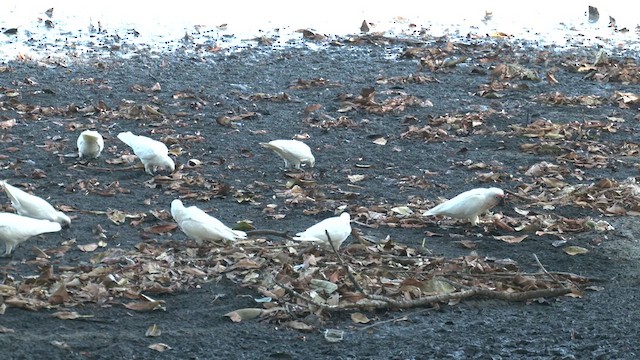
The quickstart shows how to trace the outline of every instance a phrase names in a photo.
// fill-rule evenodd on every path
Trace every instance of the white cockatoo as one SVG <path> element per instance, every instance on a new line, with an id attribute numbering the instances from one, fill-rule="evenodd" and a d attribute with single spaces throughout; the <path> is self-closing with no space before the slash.
<path id="1" fill-rule="evenodd" d="M 12 205 L 18 214 L 27 217 L 52 221 L 60 224 L 61 225 L 70 225 L 71 221 L 69 217 L 61 211 L 57 211 L 52 205 L 42 198 L 28 193 L 7 183 L 6 181 L 0 181 L 0 185 L 11 200 Z"/>
<path id="2" fill-rule="evenodd" d="M 312 226 L 303 232 L 297 233 L 293 240 L 302 241 L 310 241 L 314 242 L 321 247 L 327 250 L 332 250 L 332 248 L 327 237 L 327 232 L 333 244 L 333 247 L 337 250 L 346 239 L 351 234 L 352 230 L 350 223 L 351 218 L 349 214 L 344 212 L 338 216 L 327 218 Z"/>
<path id="3" fill-rule="evenodd" d="M 503 190 L 495 187 L 489 188 L 477 188 L 469 190 L 458 195 L 451 199 L 446 201 L 423 213 L 423 216 L 442 215 L 462 219 L 468 219 L 474 227 L 479 222 L 479 215 L 490 209 L 499 203 L 505 196 Z"/>
<path id="4" fill-rule="evenodd" d="M 98 158 L 104 148 L 104 142 L 103 138 L 99 132 L 91 130 L 84 130 L 79 136 L 77 140 L 77 145 L 79 157 L 80 159 L 85 158 Z"/>
<path id="5" fill-rule="evenodd" d="M 173 172 L 175 169 L 175 163 L 168 155 L 168 148 L 164 143 L 141 135 L 135 135 L 130 132 L 121 132 L 116 136 L 122 141 L 129 146 L 144 165 L 146 172 L 152 175 L 157 169 L 166 170 Z"/>
<path id="6" fill-rule="evenodd" d="M 283 159 L 285 163 L 285 168 L 289 169 L 293 168 L 297 169 L 301 169 L 301 164 L 305 164 L 311 167 L 315 167 L 315 159 L 309 146 L 303 142 L 296 140 L 274 140 L 267 143 L 260 143 L 261 146 L 271 149 Z"/>
<path id="7" fill-rule="evenodd" d="M 0 215 L 0 241 L 5 244 L 5 251 L 4 256 L 10 255 L 14 248 L 19 244 L 34 236 L 46 233 L 56 232 L 61 230 L 61 224 L 47 220 L 36 219 L 11 213 L 6 213 L 2 212 Z"/>
<path id="8" fill-rule="evenodd" d="M 171 204 L 171 212 L 172 216 L 184 233 L 195 241 L 199 246 L 204 241 L 214 241 L 219 240 L 234 241 L 240 239 L 245 239 L 247 236 L 245 232 L 231 229 L 215 218 L 209 215 L 202 210 L 195 206 L 185 207 L 180 199 L 174 199 Z"/>

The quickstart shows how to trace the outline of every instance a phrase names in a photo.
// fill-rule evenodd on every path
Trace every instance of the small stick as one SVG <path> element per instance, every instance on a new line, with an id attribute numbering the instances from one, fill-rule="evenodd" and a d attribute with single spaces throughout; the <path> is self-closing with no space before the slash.
<path id="1" fill-rule="evenodd" d="M 249 236 L 253 237 L 258 236 L 271 235 L 281 237 L 287 239 L 292 240 L 292 238 L 285 230 L 285 232 L 273 230 L 265 229 L 263 230 L 255 230 L 245 231 L 245 233 Z"/>
<path id="2" fill-rule="evenodd" d="M 510 195 L 520 199 L 523 200 L 530 201 L 531 199 L 518 194 L 509 190 L 505 190 L 506 193 Z"/>
<path id="3" fill-rule="evenodd" d="M 399 321 L 407 321 L 408 317 L 406 315 L 398 318 L 394 318 L 382 321 L 376 322 L 360 328 L 358 328 L 358 331 L 363 331 L 376 326 L 381 325 L 388 323 Z M 431 310 L 429 309 L 423 309 L 426 310 Z"/>
<path id="4" fill-rule="evenodd" d="M 342 267 L 344 268 L 346 273 L 356 289 L 357 290 L 366 296 L 367 296 L 367 294 L 363 289 L 355 278 L 351 271 L 350 271 L 348 266 L 346 265 L 332 241 L 332 240 L 328 232 L 329 231 L 325 229 L 325 233 L 327 237 L 327 239 L 333 251 Z"/>
<path id="5" fill-rule="evenodd" d="M 560 285 L 562 285 L 564 286 L 556 277 L 549 273 L 546 269 L 542 264 L 536 254 L 534 252 L 533 256 L 536 262 L 541 269 L 544 273 L 546 275 L 555 282 Z"/>

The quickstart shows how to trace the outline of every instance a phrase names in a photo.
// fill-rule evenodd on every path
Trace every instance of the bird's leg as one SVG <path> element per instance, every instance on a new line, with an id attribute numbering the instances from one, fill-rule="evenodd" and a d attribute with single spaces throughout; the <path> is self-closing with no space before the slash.
<path id="1" fill-rule="evenodd" d="M 14 247 L 7 243 L 5 243 L 5 253 L 1 256 L 4 258 L 6 258 L 11 257 L 11 253 Z"/>

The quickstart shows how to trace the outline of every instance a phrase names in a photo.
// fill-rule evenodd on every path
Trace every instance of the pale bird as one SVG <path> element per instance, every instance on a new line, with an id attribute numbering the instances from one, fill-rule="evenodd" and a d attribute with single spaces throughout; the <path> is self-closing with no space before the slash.
<path id="1" fill-rule="evenodd" d="M 57 211 L 52 205 L 42 198 L 28 193 L 7 183 L 6 181 L 0 181 L 0 185 L 8 196 L 17 213 L 24 216 L 36 219 L 40 219 L 52 221 L 60 224 L 61 225 L 70 225 L 71 221 L 69 217 L 61 211 Z"/>
<path id="2" fill-rule="evenodd" d="M 4 213 L 0 213 L 0 241 L 5 244 L 5 251 L 4 256 L 10 255 L 14 248 L 19 244 L 34 236 L 46 233 L 56 232 L 61 230 L 61 224 L 47 220 L 36 219 L 11 213 Z"/>
<path id="3" fill-rule="evenodd" d="M 352 229 L 350 223 L 351 218 L 349 214 L 344 212 L 338 216 L 327 218 L 312 226 L 303 232 L 297 233 L 293 240 L 300 241 L 309 241 L 314 242 L 321 247 L 327 250 L 331 250 L 332 248 L 327 235 L 328 234 L 335 249 L 338 249 L 351 233 Z"/>
<path id="4" fill-rule="evenodd" d="M 260 143 L 261 146 L 271 149 L 283 159 L 285 164 L 285 168 L 289 169 L 293 168 L 297 169 L 301 169 L 301 164 L 305 164 L 311 167 L 315 167 L 315 159 L 309 146 L 303 142 L 296 140 L 274 140 L 267 143 Z"/>
<path id="5" fill-rule="evenodd" d="M 440 215 L 462 219 L 468 219 L 473 226 L 477 225 L 480 215 L 493 207 L 503 200 L 505 195 L 502 189 L 493 187 L 489 188 L 476 188 L 463 192 L 451 199 L 446 201 L 423 213 L 423 216 L 432 216 Z"/>
<path id="6" fill-rule="evenodd" d="M 180 199 L 174 199 L 171 204 L 171 215 L 177 223 L 182 231 L 189 237 L 193 239 L 199 246 L 205 241 L 215 241 L 219 240 L 234 241 L 240 239 L 245 239 L 247 236 L 245 232 L 229 228 L 216 218 L 209 215 L 202 210 L 195 206 L 185 207 Z"/>
<path id="7" fill-rule="evenodd" d="M 98 158 L 104 148 L 104 140 L 100 133 L 96 131 L 90 130 L 84 130 L 79 136 L 77 140 L 78 155 L 80 159 L 85 158 Z"/>
<path id="8" fill-rule="evenodd" d="M 131 148 L 136 156 L 139 158 L 144 165 L 146 173 L 153 175 L 156 170 L 166 170 L 172 172 L 175 170 L 175 163 L 168 155 L 168 148 L 164 143 L 141 135 L 135 135 L 130 132 L 120 132 L 117 137 Z"/>

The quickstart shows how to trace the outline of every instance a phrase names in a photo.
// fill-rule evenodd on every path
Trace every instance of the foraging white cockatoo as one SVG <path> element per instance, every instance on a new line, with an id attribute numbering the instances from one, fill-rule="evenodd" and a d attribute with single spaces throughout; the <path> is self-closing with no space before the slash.
<path id="1" fill-rule="evenodd" d="M 172 216 L 184 233 L 195 241 L 199 246 L 204 241 L 214 241 L 219 240 L 234 241 L 238 239 L 245 239 L 247 236 L 245 232 L 231 229 L 215 218 L 209 215 L 202 210 L 195 206 L 185 207 L 180 199 L 174 199 L 171 204 L 171 212 Z"/>
<path id="2" fill-rule="evenodd" d="M 98 158 L 104 148 L 104 141 L 102 136 L 97 131 L 89 130 L 84 130 L 79 136 L 77 140 L 77 145 L 79 157 L 80 159 L 85 158 Z"/>
<path id="3" fill-rule="evenodd" d="M 135 135 L 130 132 L 120 132 L 117 137 L 131 148 L 136 156 L 139 158 L 144 165 L 146 172 L 152 175 L 157 169 L 166 170 L 173 172 L 175 169 L 175 163 L 168 155 L 168 148 L 164 143 L 141 135 Z"/>
<path id="4" fill-rule="evenodd" d="M 35 219 L 40 219 L 52 221 L 60 224 L 61 225 L 70 225 L 71 221 L 69 217 L 61 211 L 57 211 L 52 205 L 42 198 L 28 193 L 9 184 L 5 181 L 0 181 L 0 187 L 2 187 L 10 199 L 13 206 L 18 214 Z"/>
<path id="5" fill-rule="evenodd" d="M 289 169 L 293 168 L 297 169 L 301 169 L 301 164 L 305 164 L 311 167 L 315 167 L 315 159 L 311 151 L 311 148 L 306 144 L 297 140 L 274 140 L 267 143 L 260 143 L 261 146 L 271 149 L 283 159 L 285 163 L 285 168 Z"/>
<path id="6" fill-rule="evenodd" d="M 293 240 L 302 241 L 310 241 L 315 242 L 324 249 L 331 250 L 332 248 L 327 237 L 327 232 L 336 251 L 351 233 L 352 229 L 350 223 L 351 216 L 344 211 L 340 216 L 332 217 L 323 220 L 304 231 L 296 234 L 297 236 L 293 237 Z"/>
<path id="7" fill-rule="evenodd" d="M 458 195 L 451 199 L 446 201 L 423 213 L 423 216 L 442 215 L 462 219 L 468 219 L 474 227 L 479 222 L 479 215 L 490 209 L 499 203 L 505 196 L 503 190 L 495 187 L 489 188 L 477 188 L 469 190 Z"/>
<path id="8" fill-rule="evenodd" d="M 11 213 L 4 213 L 0 213 L 0 242 L 5 243 L 5 251 L 4 256 L 10 255 L 14 248 L 19 244 L 34 236 L 46 233 L 56 232 L 61 230 L 61 224 L 47 220 L 36 219 Z"/>

